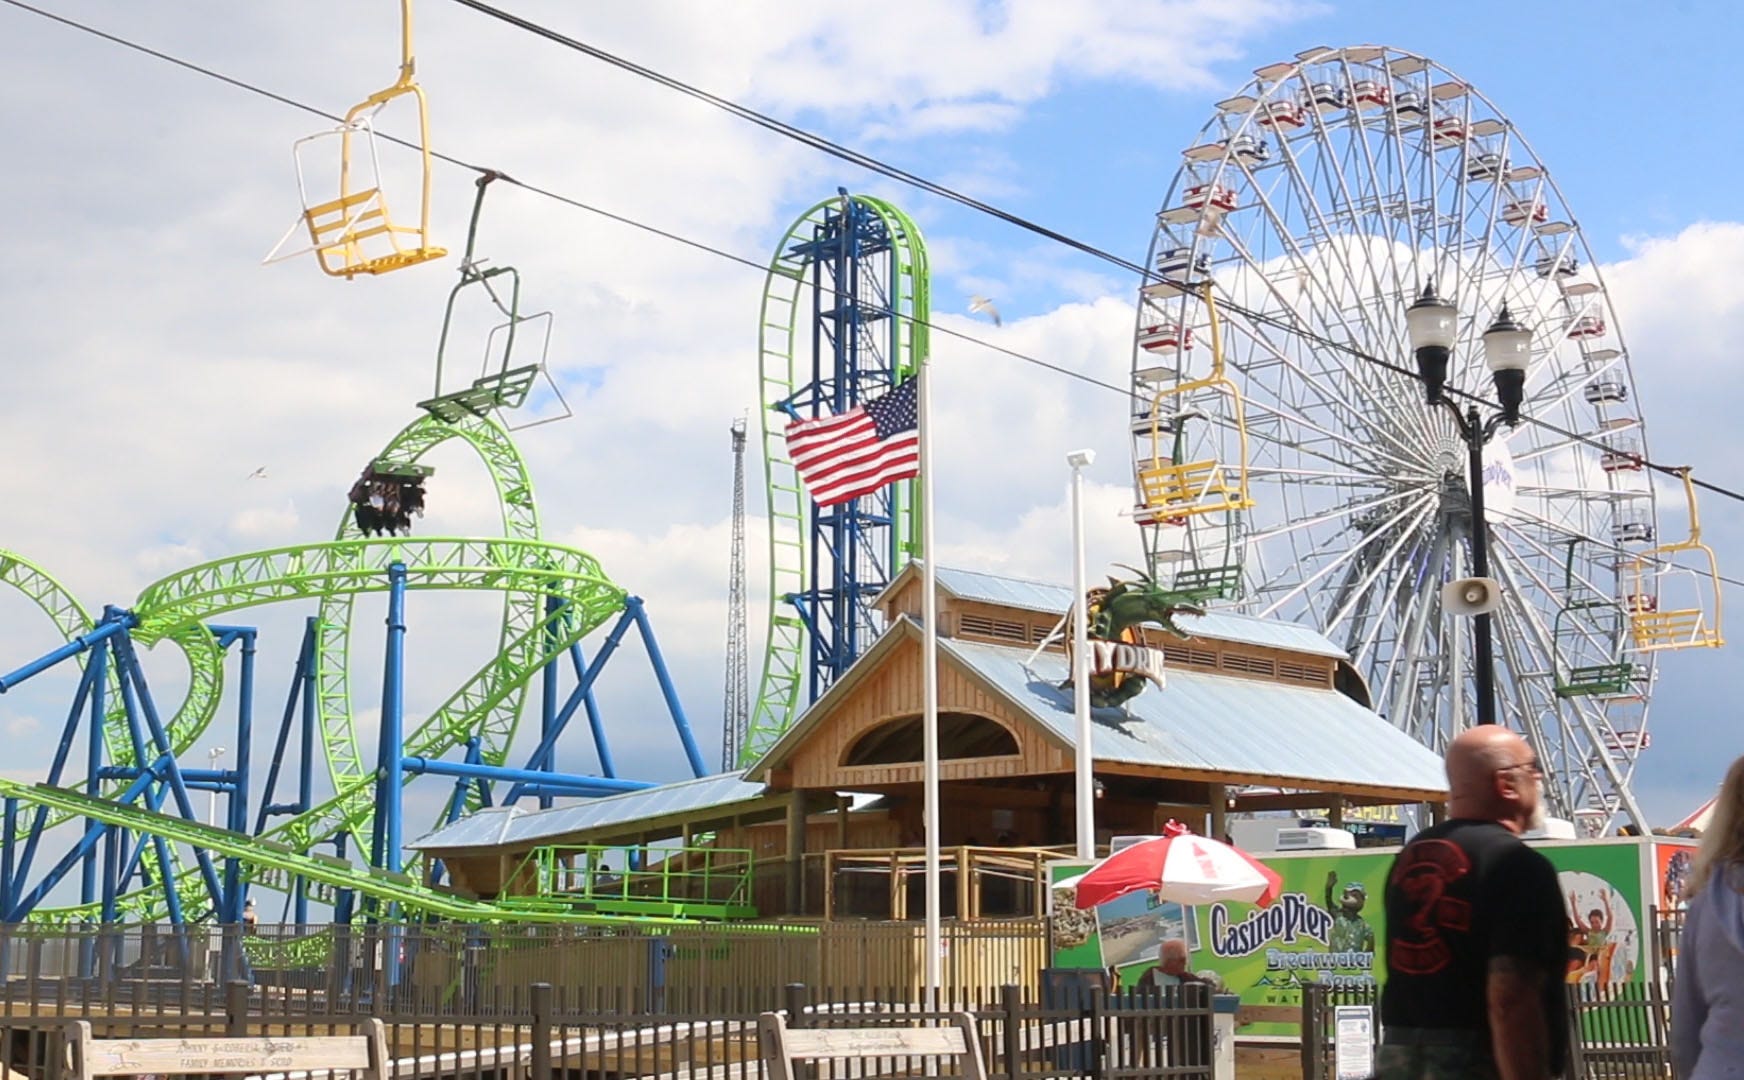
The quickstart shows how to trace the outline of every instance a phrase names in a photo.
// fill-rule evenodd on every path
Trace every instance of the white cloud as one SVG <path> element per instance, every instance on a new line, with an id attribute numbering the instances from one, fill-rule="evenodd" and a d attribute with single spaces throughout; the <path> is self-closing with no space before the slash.
<path id="1" fill-rule="evenodd" d="M 8 230 L 9 259 L 0 266 L 0 354 L 11 393 L 0 399 L 0 460 L 0 543 L 39 558 L 88 604 L 126 603 L 153 578 L 223 554 L 329 536 L 352 478 L 429 394 L 438 328 L 455 260 L 354 283 L 323 278 L 307 260 L 262 269 L 255 264 L 296 211 L 288 144 L 323 123 L 10 10 L 0 14 L 0 54 L 10 72 L 0 193 L 33 212 Z M 714 757 L 725 623 L 729 421 L 757 399 L 756 338 L 763 274 L 504 184 L 486 203 L 478 253 L 523 272 L 526 306 L 556 311 L 551 357 L 577 418 L 521 435 L 548 536 L 596 553 L 614 580 L 644 597 L 705 754 Z M 418 55 L 437 148 L 762 263 L 795 215 L 842 184 L 894 197 L 930 232 L 937 316 L 942 325 L 1123 385 L 1133 315 L 1124 284 L 1024 236 L 967 229 L 935 204 L 682 97 L 450 5 L 420 12 Z M 1194 124 L 1215 95 L 1246 77 L 1241 41 L 1307 8 L 1262 0 L 1120 3 L 741 4 L 718 10 L 680 3 L 585 7 L 528 0 L 517 11 L 691 82 L 848 139 L 877 138 L 877 152 L 991 197 L 1021 198 L 1035 155 L 1006 141 L 1050 94 L 1102 80 L 1112 94 L 1187 90 Z M 1139 555 L 1124 509 L 1131 500 L 1123 398 L 941 334 L 935 335 L 941 559 L 1065 581 L 1070 572 L 1065 450 L 1090 444 L 1100 455 L 1088 476 L 1091 574 Z M 1733 437 L 1725 406 L 1739 306 L 1726 286 L 1744 267 L 1744 226 L 1714 225 L 1643 243 L 1609 273 L 1636 355 L 1655 453 L 1719 462 Z M 178 16 L 109 0 L 69 0 L 64 12 L 334 110 L 388 80 L 393 70 L 393 5 L 197 6 Z M 424 716 L 491 653 L 499 605 L 414 596 L 408 711 Z M 682 773 L 652 680 L 627 649 L 622 677 L 600 687 L 623 773 Z M 441 450 L 420 535 L 496 533 L 494 496 L 463 451 Z M 357 604 L 353 691 L 360 741 L 373 748 L 380 675 L 379 596 Z M 261 718 L 282 691 L 305 611 L 288 605 L 262 610 Z M 767 563 L 755 429 L 750 462 L 751 676 L 760 668 Z M 474 192 L 469 173 L 440 165 L 432 214 L 438 240 L 458 252 Z M 488 320 L 462 312 L 450 372 L 475 371 Z M 963 314 L 972 291 L 1002 302 L 1003 328 Z M 155 688 L 179 698 L 177 663 L 150 656 Z M 31 631 L 0 639 L 34 651 L 42 634 Z M 30 715 L 56 716 L 60 698 L 30 704 Z M 403 170 L 407 151 L 384 145 L 387 164 Z M 1716 509 L 1717 532 L 1739 526 Z"/>
<path id="2" fill-rule="evenodd" d="M 233 515 L 229 523 L 229 530 L 239 538 L 256 541 L 294 535 L 294 531 L 301 522 L 295 506 L 287 502 L 279 506 L 246 508 Z"/>

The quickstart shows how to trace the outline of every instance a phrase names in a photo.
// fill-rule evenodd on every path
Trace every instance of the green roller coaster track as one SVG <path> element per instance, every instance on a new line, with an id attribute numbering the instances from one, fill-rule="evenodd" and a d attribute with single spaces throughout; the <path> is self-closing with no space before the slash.
<path id="1" fill-rule="evenodd" d="M 841 207 L 841 197 L 818 203 L 799 218 L 781 239 L 768 273 L 760 314 L 759 347 L 762 434 L 770 540 L 769 632 L 760 684 L 740 753 L 739 766 L 750 766 L 778 740 L 796 718 L 808 657 L 807 628 L 787 598 L 806 590 L 810 504 L 789 454 L 776 406 L 793 398 L 797 389 L 812 380 L 812 358 L 800 352 L 811 336 L 800 331 L 811 261 L 795 252 L 825 224 L 827 211 Z M 901 210 L 882 200 L 856 194 L 850 197 L 873 212 L 888 232 L 893 272 L 890 276 L 891 365 L 898 381 L 916 372 L 929 354 L 930 293 L 926 249 L 918 228 Z M 891 485 L 892 527 L 900 556 L 917 551 L 918 533 L 914 480 Z M 899 566 L 886 567 L 893 577 Z"/>
<path id="2" fill-rule="evenodd" d="M 622 925 L 623 919 L 568 911 L 546 905 L 519 908 L 512 903 L 490 903 L 432 891 L 406 874 L 356 866 L 337 857 L 302 853 L 275 840 L 253 837 L 137 806 L 94 797 L 46 784 L 29 785 L 0 779 L 0 796 L 16 798 L 23 804 L 45 806 L 65 816 L 83 818 L 203 849 L 213 854 L 246 861 L 257 873 L 301 878 L 335 888 L 349 889 L 380 904 L 397 906 L 404 914 L 484 922 L 566 922 L 601 925 Z M 642 915 L 637 921 L 657 925 L 685 925 L 684 921 Z"/>
<path id="3" fill-rule="evenodd" d="M 357 594 L 386 592 L 390 565 L 406 565 L 408 590 L 497 590 L 504 594 L 505 610 L 498 651 L 405 737 L 406 754 L 437 758 L 479 735 L 488 764 L 505 760 L 532 675 L 622 609 L 626 593 L 608 579 L 592 555 L 537 540 L 538 520 L 530 477 L 507 432 L 493 420 L 471 417 L 451 425 L 426 415 L 399 433 L 376 459 L 409 465 L 448 439 L 461 439 L 476 450 L 491 475 L 507 536 L 500 538 L 361 538 L 347 513 L 333 542 L 299 545 L 220 559 L 184 570 L 146 587 L 135 605 L 134 641 L 147 646 L 167 638 L 187 655 L 191 672 L 189 694 L 170 725 L 171 741 L 178 755 L 198 739 L 217 711 L 222 689 L 223 655 L 204 623 L 216 616 L 268 602 L 318 600 L 316 685 L 323 740 L 333 777 L 334 794 L 324 802 L 268 829 L 242 857 L 251 883 L 274 885 L 283 881 L 286 867 L 268 855 L 281 849 L 301 853 L 344 832 L 367 837 L 373 817 L 375 772 L 366 766 L 353 725 L 349 696 L 349 624 Z M 47 572 L 20 557 L 0 551 L 0 580 L 27 595 L 69 639 L 93 628 L 91 618 Z M 104 727 L 105 744 L 115 765 L 131 764 L 134 753 L 119 692 L 110 694 Z M 168 913 L 167 899 L 154 890 L 140 890 L 119 899 L 124 916 L 148 921 Z M 200 876 L 181 873 L 175 847 L 168 850 L 185 911 L 205 905 Z M 33 910 L 31 922 L 87 921 L 99 917 L 96 904 Z M 68 797 L 26 800 L 51 809 L 50 826 L 74 817 L 105 818 L 72 808 Z M 179 819 L 152 815 L 154 828 Z"/>
<path id="4" fill-rule="evenodd" d="M 452 424 L 425 414 L 398 433 L 375 459 L 402 465 L 418 463 L 426 454 L 450 440 L 461 440 L 474 450 L 487 469 L 497 496 L 505 539 L 538 541 L 540 533 L 531 475 L 507 431 L 495 421 L 468 414 Z M 317 707 L 330 774 L 336 791 L 344 791 L 359 778 L 373 775 L 355 730 L 349 692 L 349 649 L 354 593 L 344 592 L 322 597 L 317 620 L 316 677 Z M 498 677 L 515 672 L 531 672 L 529 651 L 539 646 L 525 632 L 543 621 L 544 603 L 538 595 L 506 591 L 497 658 L 514 657 L 508 668 L 494 661 L 473 678 L 486 677 L 481 698 L 489 698 L 492 704 L 479 714 L 463 716 L 466 726 L 456 745 L 474 733 L 480 736 L 483 759 L 489 765 L 503 765 L 527 691 L 527 679 L 511 680 L 502 692 Z M 362 536 L 348 507 L 341 517 L 335 540 L 353 540 Z M 372 815 L 365 813 L 362 819 L 347 824 L 366 837 Z M 447 710 L 441 722 L 454 723 L 463 719 Z M 468 787 L 468 808 L 476 809 L 476 792 Z"/>
<path id="5" fill-rule="evenodd" d="M 178 754 L 193 744 L 216 713 L 223 686 L 222 654 L 212 636 L 202 627 L 190 627 L 165 635 L 180 649 L 188 663 L 190 679 L 186 696 L 168 726 L 168 735 Z M 0 549 L 0 584 L 11 585 L 34 603 L 69 641 L 90 631 L 96 626 L 86 610 L 46 570 L 17 554 Z M 103 731 L 104 743 L 112 761 L 123 766 L 133 764 L 133 748 L 127 725 L 126 712 L 114 670 L 110 670 Z M 88 658 L 80 655 L 78 661 L 82 670 Z"/>

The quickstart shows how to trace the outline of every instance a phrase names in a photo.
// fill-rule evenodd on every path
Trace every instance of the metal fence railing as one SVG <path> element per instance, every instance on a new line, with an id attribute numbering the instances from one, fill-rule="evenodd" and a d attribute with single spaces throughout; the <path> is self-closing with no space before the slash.
<path id="1" fill-rule="evenodd" d="M 403 1076 L 498 1077 L 547 1054 L 564 1071 L 689 1080 L 747 1080 L 759 1074 L 754 1026 L 762 1011 L 795 1010 L 803 1023 L 912 1023 L 938 1015 L 923 1007 L 921 928 L 910 923 L 838 923 L 782 928 L 727 926 L 647 932 L 619 927 L 407 925 L 331 927 L 310 931 L 151 927 L 0 928 L 0 1064 L 38 1080 L 55 1080 L 51 1041 L 66 1018 L 91 1019 L 97 1037 L 218 1034 L 239 1029 L 265 1034 L 342 1034 L 360 1016 L 382 1018 Z M 1192 996 L 1108 994 L 1102 972 L 1050 969 L 1045 922 L 947 922 L 946 994 L 938 1006 L 974 1012 L 991 1073 L 1015 1078 L 1090 1076 L 1106 1080 L 1209 1076 L 1213 1026 L 1207 1002 Z M 1668 1075 L 1669 999 L 1682 916 L 1671 912 L 1652 922 L 1651 957 L 1638 984 L 1569 986 L 1570 1079 L 1661 1080 Z M 1374 986 L 1303 986 L 1300 1049 L 1303 1080 L 1336 1080 L 1336 1012 L 1340 1006 L 1370 1006 L 1370 1032 L 1377 1041 L 1382 1031 Z"/>
<path id="2" fill-rule="evenodd" d="M 1373 984 L 1334 986 L 1323 984 L 1307 984 L 1302 988 L 1301 1063 L 1303 1080 L 1333 1080 L 1337 1077 L 1336 1056 L 1339 1034 L 1336 1026 L 1339 1006 L 1367 1006 L 1370 1011 L 1368 1051 L 1373 1062 L 1380 1036 L 1378 988 Z"/>
<path id="3" fill-rule="evenodd" d="M 1669 1040 L 1672 1018 L 1669 1007 L 1671 979 L 1682 926 L 1682 912 L 1658 913 L 1653 923 L 1653 962 L 1640 982 L 1608 984 L 1577 983 L 1567 986 L 1569 1065 L 1565 1074 L 1570 1080 L 1667 1080 L 1671 1075 Z M 1373 986 L 1338 988 L 1309 984 L 1302 989 L 1302 1073 L 1304 1080 L 1335 1080 L 1336 1009 L 1340 1005 L 1371 1005 L 1372 1033 L 1376 1047 L 1382 1036 L 1378 993 Z"/>

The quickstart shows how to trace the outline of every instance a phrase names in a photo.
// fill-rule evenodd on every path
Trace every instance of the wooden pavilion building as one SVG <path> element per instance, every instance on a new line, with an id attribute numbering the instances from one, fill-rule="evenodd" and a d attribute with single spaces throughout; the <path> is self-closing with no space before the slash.
<path id="1" fill-rule="evenodd" d="M 444 863 L 456 889 L 472 895 L 547 894 L 608 912 L 899 920 L 921 915 L 922 769 L 921 575 L 910 565 L 878 599 L 890 628 L 751 769 L 548 809 L 487 808 L 411 844 Z M 1156 833 L 1171 817 L 1212 835 L 1223 835 L 1226 814 L 1250 810 L 1325 809 L 1335 822 L 1348 806 L 1443 802 L 1447 791 L 1440 757 L 1374 713 L 1364 681 L 1340 647 L 1296 624 L 1216 612 L 1182 620 L 1185 641 L 1153 630 L 1149 642 L 1166 654 L 1167 686 L 1148 688 L 1121 707 L 1092 711 L 1097 840 Z M 1063 649 L 1047 644 L 1073 601 L 1068 588 L 970 571 L 939 568 L 939 667 L 941 790 L 947 917 L 1039 916 L 1045 907 L 1044 864 L 1069 852 L 1075 821 L 1073 701 Z"/>

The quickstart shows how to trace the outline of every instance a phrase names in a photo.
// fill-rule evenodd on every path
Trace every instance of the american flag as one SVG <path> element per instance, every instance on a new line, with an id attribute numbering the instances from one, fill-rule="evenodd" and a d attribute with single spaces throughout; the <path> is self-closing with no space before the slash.
<path id="1" fill-rule="evenodd" d="M 789 453 L 808 491 L 819 506 L 832 506 L 876 491 L 887 484 L 914 477 L 919 473 L 917 379 L 910 377 L 887 394 L 839 414 L 791 423 L 784 432 Z"/>

